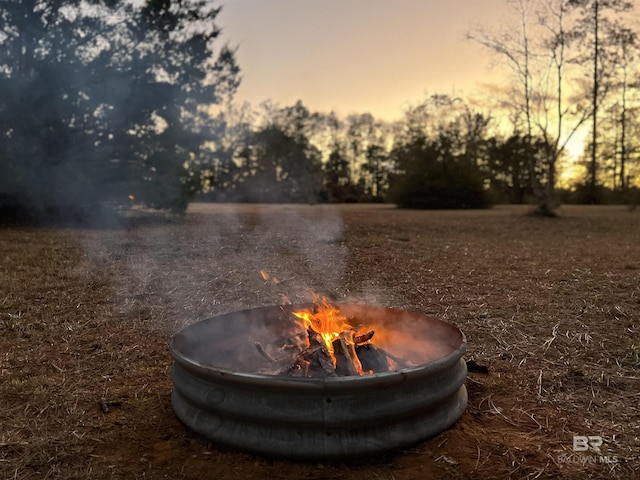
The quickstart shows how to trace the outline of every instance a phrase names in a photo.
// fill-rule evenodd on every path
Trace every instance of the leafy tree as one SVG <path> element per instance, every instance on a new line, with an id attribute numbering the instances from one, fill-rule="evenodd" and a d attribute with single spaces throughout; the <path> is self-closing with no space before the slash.
<path id="1" fill-rule="evenodd" d="M 528 159 L 535 158 L 542 158 L 546 149 L 543 140 L 528 139 L 518 134 L 514 134 L 504 140 L 493 137 L 488 142 L 488 150 L 487 155 L 491 181 L 491 190 L 498 201 L 519 204 L 526 203 L 533 194 L 532 185 L 533 183 L 529 177 L 532 173 L 529 168 Z M 533 170 L 534 174 L 540 176 L 544 173 L 541 169 Z M 542 161 L 533 161 L 537 165 L 541 165 Z M 537 182 L 542 183 L 542 179 Z"/>
<path id="2" fill-rule="evenodd" d="M 240 105 L 235 105 L 231 102 L 225 102 L 218 112 L 214 120 L 220 131 L 220 135 L 214 140 L 203 144 L 202 155 L 195 160 L 190 168 L 199 183 L 199 200 L 213 200 L 222 201 L 227 200 L 227 193 L 232 190 L 241 173 L 237 160 L 246 148 L 247 140 L 251 134 L 255 113 L 251 106 L 246 102 Z"/>
<path id="3" fill-rule="evenodd" d="M 401 131 L 396 137 L 396 145 L 391 154 L 391 161 L 394 166 L 394 172 L 390 180 L 390 197 L 398 206 L 412 208 L 484 208 L 490 203 L 484 182 L 488 177 L 486 130 L 490 119 L 471 111 L 461 99 L 443 95 L 433 95 L 406 111 Z"/>
<path id="4" fill-rule="evenodd" d="M 484 178 L 479 168 L 469 156 L 457 152 L 452 137 L 443 131 L 435 140 L 430 141 L 423 135 L 417 137 L 408 143 L 396 147 L 393 153 L 393 157 L 399 167 L 392 179 L 391 198 L 400 208 L 483 208 L 489 206 L 489 198 L 484 187 Z"/>
<path id="5" fill-rule="evenodd" d="M 12 199 L 35 215 L 45 215 L 53 209 L 74 210 L 81 216 L 91 215 L 99 206 L 127 204 L 131 195 L 153 207 L 182 210 L 200 181 L 188 172 L 190 164 L 202 154 L 203 145 L 218 133 L 209 116 L 207 106 L 233 94 L 238 82 L 238 71 L 232 50 L 225 47 L 216 52 L 212 46 L 219 33 L 214 22 L 219 10 L 203 0 L 149 0 L 138 6 L 123 2 L 96 2 L 88 4 L 70 0 L 15 0 L 0 3 L 0 17 L 3 21 L 0 38 L 0 195 Z"/>
<path id="6" fill-rule="evenodd" d="M 249 135 L 246 146 L 240 155 L 240 175 L 232 188 L 236 191 L 230 197 L 239 201 L 262 202 L 309 202 L 313 203 L 317 200 L 321 185 L 321 164 L 319 151 L 314 147 L 309 145 L 305 138 L 291 136 L 276 125 L 269 125 Z"/>
<path id="7" fill-rule="evenodd" d="M 365 154 L 366 162 L 362 167 L 366 175 L 368 184 L 366 188 L 374 201 L 381 201 L 383 192 L 387 185 L 389 171 L 387 165 L 388 156 L 382 146 L 378 144 L 372 144 L 367 147 Z"/>
<path id="8" fill-rule="evenodd" d="M 327 193 L 327 200 L 340 203 L 345 202 L 356 202 L 362 195 L 357 186 L 352 183 L 351 179 L 350 164 L 342 150 L 339 146 L 335 146 L 323 167 L 325 182 L 324 187 Z"/>
<path id="9" fill-rule="evenodd" d="M 371 177 L 371 172 L 377 168 L 375 163 L 379 163 L 381 152 L 385 151 L 384 147 L 386 135 L 385 128 L 383 124 L 375 119 L 370 113 L 348 115 L 347 121 L 347 129 L 345 141 L 346 152 L 349 156 L 351 177 L 351 183 L 355 185 L 361 182 L 369 196 L 378 194 L 373 191 L 376 181 Z"/>

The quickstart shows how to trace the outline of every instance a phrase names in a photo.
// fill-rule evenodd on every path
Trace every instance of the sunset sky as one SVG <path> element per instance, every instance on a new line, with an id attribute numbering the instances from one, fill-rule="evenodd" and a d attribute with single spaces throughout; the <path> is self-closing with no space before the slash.
<path id="1" fill-rule="evenodd" d="M 242 72 L 243 80 L 236 99 L 256 105 L 269 98 L 283 106 L 292 104 L 299 99 L 311 110 L 326 112 L 333 110 L 342 115 L 369 112 L 378 118 L 388 120 L 400 118 L 405 107 L 424 98 L 426 94 L 447 93 L 469 96 L 480 90 L 482 84 L 498 80 L 491 70 L 492 58 L 479 46 L 465 39 L 465 34 L 473 25 L 496 25 L 505 11 L 505 0 L 227 0 L 222 2 L 223 10 L 218 19 L 218 25 L 223 28 L 223 38 L 238 49 L 237 56 Z"/>

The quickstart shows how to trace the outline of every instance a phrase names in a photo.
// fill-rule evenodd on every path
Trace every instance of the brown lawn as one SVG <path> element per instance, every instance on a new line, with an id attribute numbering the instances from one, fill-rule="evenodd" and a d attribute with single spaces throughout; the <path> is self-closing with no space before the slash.
<path id="1" fill-rule="evenodd" d="M 312 206 L 193 205 L 183 221 L 143 222 L 125 229 L 35 228 L 0 227 L 0 479 L 232 479 L 284 479 L 563 478 L 640 478 L 640 214 L 621 207 L 562 207 L 560 219 L 526 217 L 527 208 L 501 206 L 485 211 L 404 211 L 382 205 Z M 285 296 L 294 303 L 310 300 L 312 290 L 337 301 L 355 301 L 420 311 L 461 327 L 468 339 L 467 359 L 489 367 L 489 374 L 468 373 L 468 410 L 451 429 L 408 450 L 356 464 L 306 464 L 261 458 L 197 441 L 174 416 L 171 405 L 169 336 L 190 323 L 226 312 L 280 303 Z M 581 452 L 571 456 L 573 435 L 600 435 L 609 464 Z M 260 269 L 285 281 L 277 284 L 263 281 Z"/>

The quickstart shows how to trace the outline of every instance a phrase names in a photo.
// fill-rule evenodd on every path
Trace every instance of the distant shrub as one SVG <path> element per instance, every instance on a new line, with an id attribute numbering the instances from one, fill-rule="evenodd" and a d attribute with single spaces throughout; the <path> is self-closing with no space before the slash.
<path id="1" fill-rule="evenodd" d="M 485 208 L 491 206 L 490 196 L 484 187 L 484 177 L 480 169 L 473 161 L 463 154 L 455 155 L 449 145 L 444 141 L 428 142 L 424 139 L 419 139 L 395 151 L 399 171 L 393 176 L 390 197 L 392 201 L 402 208 L 456 209 Z"/>
<path id="2" fill-rule="evenodd" d="M 595 195 L 593 193 L 589 185 L 581 184 L 576 184 L 572 190 L 563 190 L 561 193 L 561 199 L 563 203 L 580 204 L 603 204 L 637 206 L 640 202 L 640 188 L 634 186 L 622 189 L 618 189 L 614 190 L 601 185 L 596 186 Z"/>

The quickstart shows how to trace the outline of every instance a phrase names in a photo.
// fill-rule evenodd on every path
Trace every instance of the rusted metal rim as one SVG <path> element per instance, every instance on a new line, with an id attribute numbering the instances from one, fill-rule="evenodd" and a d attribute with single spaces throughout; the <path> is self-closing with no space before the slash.
<path id="1" fill-rule="evenodd" d="M 174 411 L 184 424 L 201 436 L 223 445 L 265 455 L 316 461 L 357 457 L 408 446 L 438 434 L 455 423 L 463 413 L 467 403 L 465 361 L 466 339 L 461 331 L 445 322 L 413 312 L 360 305 L 338 305 L 341 309 L 381 324 L 399 321 L 409 322 L 419 341 L 427 342 L 426 336 L 432 331 L 444 354 L 429 358 L 420 352 L 413 352 L 414 362 L 427 358 L 426 362 L 410 368 L 355 377 L 293 378 L 251 373 L 252 358 L 229 359 L 226 351 L 215 353 L 216 349 L 228 344 L 241 350 L 247 346 L 238 343 L 238 337 L 245 336 L 249 345 L 252 333 L 268 334 L 273 329 L 272 324 L 288 312 L 280 307 L 264 307 L 215 317 L 187 327 L 172 338 L 170 348 L 175 360 L 171 371 L 175 387 L 172 397 Z M 224 332 L 224 339 L 214 338 Z M 290 309 L 306 307 L 297 304 Z"/>

